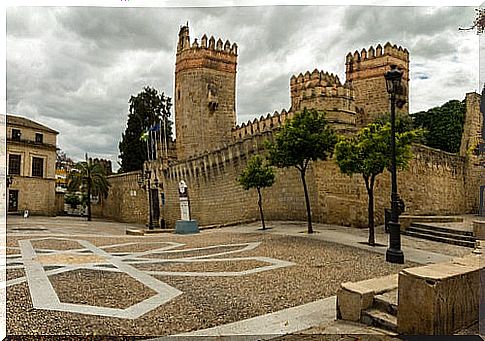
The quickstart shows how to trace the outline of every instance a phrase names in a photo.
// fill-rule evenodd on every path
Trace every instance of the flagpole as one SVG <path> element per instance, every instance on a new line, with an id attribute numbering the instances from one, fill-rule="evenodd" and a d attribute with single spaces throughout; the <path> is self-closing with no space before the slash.
<path id="1" fill-rule="evenodd" d="M 160 130 L 158 132 L 160 151 L 160 155 L 164 154 L 162 152 L 163 145 L 162 142 L 162 138 L 161 135 L 162 137 L 161 131 L 162 127 L 161 120 L 159 117 L 159 124 Z"/>
<path id="2" fill-rule="evenodd" d="M 164 116 L 164 127 L 163 125 L 164 131 L 165 149 L 165 157 L 167 160 L 168 163 L 168 149 L 167 132 L 167 118 L 165 114 Z"/>

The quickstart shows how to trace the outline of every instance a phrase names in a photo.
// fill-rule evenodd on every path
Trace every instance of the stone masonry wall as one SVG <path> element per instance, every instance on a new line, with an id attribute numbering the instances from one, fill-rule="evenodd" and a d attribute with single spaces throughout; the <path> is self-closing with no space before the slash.
<path id="1" fill-rule="evenodd" d="M 97 216 L 101 211 L 102 217 L 122 222 L 141 223 L 146 223 L 148 214 L 147 196 L 146 191 L 138 186 L 137 177 L 140 172 L 130 172 L 122 174 L 109 176 L 108 180 L 111 185 L 108 197 L 101 201 L 101 210 L 97 206 L 99 205 L 93 205 L 93 215 Z"/>
<path id="2" fill-rule="evenodd" d="M 401 198 L 406 202 L 406 213 L 428 215 L 439 214 L 460 214 L 468 211 L 464 199 L 466 195 L 463 181 L 465 160 L 461 157 L 419 145 L 413 147 L 415 156 L 407 170 L 398 172 L 398 191 Z M 337 165 L 332 161 L 314 163 L 314 169 L 318 194 L 318 206 L 316 210 L 319 215 L 315 217 L 318 221 L 349 226 L 367 226 L 367 193 L 362 175 L 348 176 L 340 173 Z M 386 171 L 376 178 L 375 191 L 375 215 L 376 223 L 384 223 L 384 208 L 390 208 L 390 173 Z"/>
<path id="3" fill-rule="evenodd" d="M 191 208 L 191 216 L 203 225 L 232 223 L 259 219 L 256 190 L 244 191 L 236 180 L 250 157 L 256 153 L 264 152 L 263 140 L 271 138 L 271 132 L 266 132 L 237 142 L 226 148 L 181 162 L 173 165 L 157 175 L 163 182 L 167 205 L 160 210 L 167 223 L 167 227 L 174 227 L 175 221 L 180 218 L 180 212 L 178 194 L 178 182 L 184 178 L 188 186 Z M 422 146 L 417 144 L 414 148 L 415 157 L 407 170 L 398 172 L 398 190 L 406 205 L 406 213 L 427 215 L 438 214 L 460 214 L 475 211 L 478 204 L 470 205 L 467 197 L 475 195 L 467 192 L 464 180 L 466 168 L 466 158 Z M 340 173 L 336 164 L 332 161 L 320 161 L 312 164 L 307 173 L 307 183 L 309 191 L 314 221 L 351 226 L 362 227 L 367 226 L 367 195 L 363 179 L 360 175 L 350 177 Z M 298 170 L 291 169 L 276 169 L 276 183 L 270 188 L 263 190 L 263 201 L 265 216 L 268 220 L 306 220 L 306 212 L 302 185 Z M 108 199 L 103 203 L 103 215 L 107 218 L 128 222 L 146 223 L 148 214 L 148 201 L 144 190 L 138 188 L 135 172 L 108 177 L 112 186 Z M 384 208 L 390 206 L 390 174 L 386 172 L 377 177 L 375 191 L 375 205 L 376 223 L 384 223 Z M 131 195 L 135 190 L 136 196 Z"/>
<path id="4" fill-rule="evenodd" d="M 258 218 L 256 192 L 243 190 L 235 180 L 252 154 L 263 152 L 263 140 L 272 136 L 269 132 L 245 139 L 224 149 L 174 165 L 165 171 L 165 184 L 167 201 L 166 216 L 168 222 L 171 227 L 180 215 L 177 190 L 179 181 L 184 178 L 189 188 L 192 217 L 202 225 L 245 221 Z M 464 178 L 465 158 L 418 145 L 414 149 L 415 156 L 408 169 L 399 173 L 399 193 L 406 203 L 407 213 L 418 214 L 458 214 L 470 211 L 464 199 L 466 196 Z M 336 164 L 332 161 L 312 163 L 307 175 L 307 182 L 310 193 L 314 221 L 352 226 L 362 227 L 367 225 L 367 193 L 361 175 L 351 177 L 341 174 Z M 306 215 L 302 185 L 298 172 L 293 169 L 277 169 L 276 182 L 273 187 L 264 190 L 263 199 L 266 219 L 305 220 Z M 375 197 L 376 223 L 382 223 L 384 218 L 383 209 L 390 206 L 390 173 L 382 173 L 376 180 Z"/>
<path id="5" fill-rule="evenodd" d="M 173 227 L 180 214 L 178 194 L 178 182 L 183 179 L 187 182 L 191 206 L 191 216 L 202 225 L 238 222 L 259 219 L 256 190 L 245 191 L 236 181 L 250 157 L 256 153 L 263 152 L 263 141 L 271 137 L 271 132 L 259 134 L 212 153 L 177 164 L 171 167 L 165 172 L 166 206 L 166 219 L 169 227 Z M 305 206 L 303 198 L 303 190 L 298 171 L 291 169 L 277 170 L 276 182 L 272 187 L 263 190 L 263 206 L 266 219 L 302 220 L 306 219 Z M 312 202 L 316 200 L 315 187 L 310 169 L 307 182 Z"/>
<path id="6" fill-rule="evenodd" d="M 9 190 L 18 190 L 18 211 L 23 212 L 24 210 L 28 210 L 30 214 L 51 216 L 56 214 L 56 202 L 55 183 L 55 179 L 50 179 L 31 177 L 25 177 L 22 176 L 18 177 L 14 177 L 13 184 L 9 188 Z"/>

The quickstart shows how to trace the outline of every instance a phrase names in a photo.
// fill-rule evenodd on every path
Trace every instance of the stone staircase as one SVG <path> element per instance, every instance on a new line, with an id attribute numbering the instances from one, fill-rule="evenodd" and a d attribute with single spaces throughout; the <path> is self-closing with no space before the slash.
<path id="1" fill-rule="evenodd" d="M 428 224 L 418 223 L 411 223 L 410 226 L 401 234 L 413 237 L 461 246 L 475 248 L 476 239 L 471 231 L 466 231 L 436 226 Z"/>
<path id="2" fill-rule="evenodd" d="M 397 321 L 398 299 L 398 291 L 396 287 L 394 290 L 382 293 L 374 296 L 372 306 L 362 311 L 360 322 L 364 323 L 364 324 L 382 329 L 395 333 L 397 332 Z"/>

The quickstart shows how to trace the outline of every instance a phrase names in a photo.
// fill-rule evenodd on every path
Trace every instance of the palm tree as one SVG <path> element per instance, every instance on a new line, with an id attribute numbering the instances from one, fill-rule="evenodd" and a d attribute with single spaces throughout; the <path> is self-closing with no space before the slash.
<path id="1" fill-rule="evenodd" d="M 77 191 L 87 189 L 88 221 L 91 221 L 91 195 L 107 197 L 109 190 L 110 184 L 108 183 L 104 169 L 100 163 L 93 163 L 91 158 L 88 158 L 86 153 L 86 161 L 77 162 L 68 176 L 68 187 L 70 191 Z"/>

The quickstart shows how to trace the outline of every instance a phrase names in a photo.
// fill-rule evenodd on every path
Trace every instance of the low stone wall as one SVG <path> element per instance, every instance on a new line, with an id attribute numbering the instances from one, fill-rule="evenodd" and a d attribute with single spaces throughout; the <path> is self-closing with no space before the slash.
<path id="1" fill-rule="evenodd" d="M 471 255 L 462 258 L 458 258 L 450 262 L 435 264 L 403 270 L 399 275 L 398 284 L 398 313 L 397 318 L 398 330 L 399 334 L 440 335 L 449 335 L 478 321 L 479 317 L 480 281 L 480 272 L 483 272 L 483 264 L 480 265 L 480 255 Z"/>

